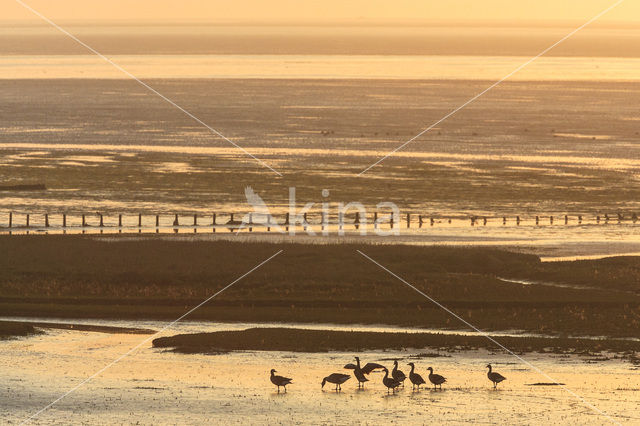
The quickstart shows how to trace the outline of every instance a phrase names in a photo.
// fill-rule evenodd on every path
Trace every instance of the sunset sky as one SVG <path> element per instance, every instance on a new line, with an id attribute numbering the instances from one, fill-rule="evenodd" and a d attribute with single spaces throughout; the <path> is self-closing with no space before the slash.
<path id="1" fill-rule="evenodd" d="M 128 0 L 95 1 L 77 0 L 25 0 L 26 3 L 50 18 L 59 21 L 135 21 L 180 22 L 187 21 L 256 23 L 297 23 L 359 22 L 363 23 L 456 21 L 515 23 L 525 21 L 585 21 L 616 2 L 613 0 L 539 0 L 535 2 L 506 0 L 452 0 L 448 1 L 384 0 L 324 0 L 320 1 L 278 0 L 249 0 L 233 2 L 225 0 L 142 0 L 133 2 Z M 640 1 L 627 0 L 603 17 L 600 23 L 625 22 L 640 22 Z M 0 20 L 13 22 L 37 20 L 37 18 L 17 2 L 7 1 L 0 6 Z"/>

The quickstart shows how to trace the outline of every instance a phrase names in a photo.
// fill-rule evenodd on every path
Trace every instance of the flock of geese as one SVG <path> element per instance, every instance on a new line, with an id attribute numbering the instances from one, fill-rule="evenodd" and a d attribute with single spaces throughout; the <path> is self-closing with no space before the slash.
<path id="1" fill-rule="evenodd" d="M 407 378 L 404 372 L 398 368 L 398 360 L 394 361 L 394 366 L 389 377 L 389 371 L 386 367 L 380 364 L 370 362 L 362 367 L 360 363 L 360 358 L 355 356 L 356 364 L 350 363 L 344 366 L 345 369 L 353 370 L 353 374 L 358 382 L 358 389 L 363 389 L 365 384 L 369 380 L 367 377 L 370 373 L 376 370 L 381 370 L 385 372 L 382 382 L 387 389 L 387 393 L 396 391 L 399 386 L 404 387 L 404 382 Z M 351 375 L 340 373 L 333 373 L 328 376 L 324 377 L 321 384 L 322 389 L 328 383 L 334 384 L 336 393 L 341 391 L 341 385 L 351 378 Z M 415 366 L 413 362 L 406 364 L 411 367 L 408 377 L 414 389 L 419 390 L 421 385 L 427 384 L 422 376 L 415 372 Z M 278 394 L 281 386 L 283 388 L 286 393 L 286 386 L 292 383 L 292 379 L 283 376 L 275 375 L 276 370 L 272 368 L 270 379 L 273 384 L 277 386 Z M 442 389 L 442 384 L 446 383 L 446 378 L 438 374 L 435 374 L 432 367 L 428 367 L 429 374 L 427 377 L 436 390 L 438 388 Z M 492 371 L 492 367 L 489 363 L 486 367 L 488 370 L 487 377 L 493 384 L 494 388 L 507 378 L 496 372 Z"/>

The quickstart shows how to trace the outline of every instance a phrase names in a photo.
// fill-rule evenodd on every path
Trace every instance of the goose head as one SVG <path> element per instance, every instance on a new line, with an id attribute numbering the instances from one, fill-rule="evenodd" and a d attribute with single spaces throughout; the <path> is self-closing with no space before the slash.
<path id="1" fill-rule="evenodd" d="M 408 363 L 407 365 L 412 367 L 413 368 L 414 367 L 414 363 L 412 362 Z"/>
<path id="2" fill-rule="evenodd" d="M 433 373 L 433 368 L 432 367 L 428 367 L 427 370 L 431 371 L 429 372 L 432 373 Z"/>
<path id="3" fill-rule="evenodd" d="M 271 369 L 271 375 L 272 375 L 277 371 L 275 369 Z"/>
<path id="4" fill-rule="evenodd" d="M 322 389 L 326 383 L 327 380 L 326 377 L 325 377 L 322 382 L 321 385 Z"/>

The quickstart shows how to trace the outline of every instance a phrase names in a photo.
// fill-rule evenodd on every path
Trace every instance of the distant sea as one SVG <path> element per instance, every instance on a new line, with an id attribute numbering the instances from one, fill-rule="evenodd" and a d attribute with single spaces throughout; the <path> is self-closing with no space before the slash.
<path id="1" fill-rule="evenodd" d="M 139 78 L 219 78 L 352 79 L 499 80 L 532 58 L 521 56 L 425 56 L 402 55 L 113 55 L 108 58 Z M 640 81 L 640 58 L 556 57 L 541 57 L 512 76 L 510 80 L 529 81 Z M 64 78 L 125 79 L 130 77 L 95 55 L 10 55 L 0 57 L 0 79 L 55 79 Z"/>
<path id="2" fill-rule="evenodd" d="M 67 25 L 63 24 L 64 29 L 140 78 L 212 78 L 369 79 L 498 80 L 564 37 L 575 28 L 568 26 L 544 27 L 505 27 L 437 25 L 427 26 L 264 26 L 202 25 Z M 510 80 L 557 81 L 636 81 L 640 79 L 640 29 L 591 25 L 576 33 L 512 76 Z M 0 79 L 65 78 L 111 79 L 128 77 L 55 28 L 44 25 L 5 26 L 0 29 Z"/>

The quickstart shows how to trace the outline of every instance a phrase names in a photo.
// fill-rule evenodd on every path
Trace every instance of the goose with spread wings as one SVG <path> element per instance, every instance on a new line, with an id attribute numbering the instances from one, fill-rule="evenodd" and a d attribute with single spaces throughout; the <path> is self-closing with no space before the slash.
<path id="1" fill-rule="evenodd" d="M 345 369 L 350 369 L 354 370 L 354 375 L 358 381 L 358 388 L 364 388 L 364 383 L 370 380 L 365 376 L 377 369 L 384 369 L 385 367 L 379 364 L 375 363 L 368 363 L 363 367 L 361 367 L 360 361 L 359 357 L 355 356 L 356 364 L 350 363 L 344 366 Z"/>

